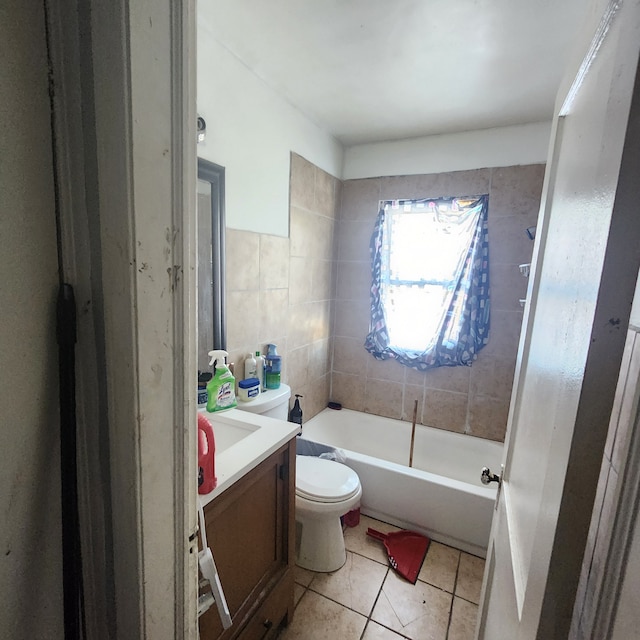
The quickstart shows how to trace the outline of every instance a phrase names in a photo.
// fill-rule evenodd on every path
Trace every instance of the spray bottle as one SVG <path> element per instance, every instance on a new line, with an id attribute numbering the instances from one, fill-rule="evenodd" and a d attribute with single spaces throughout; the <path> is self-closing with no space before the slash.
<path id="1" fill-rule="evenodd" d="M 214 366 L 213 376 L 207 385 L 208 398 L 207 403 L 207 411 L 212 412 L 225 410 L 237 406 L 235 391 L 235 379 L 226 363 L 227 352 L 223 350 L 213 350 L 208 353 L 211 359 L 209 364 Z"/>

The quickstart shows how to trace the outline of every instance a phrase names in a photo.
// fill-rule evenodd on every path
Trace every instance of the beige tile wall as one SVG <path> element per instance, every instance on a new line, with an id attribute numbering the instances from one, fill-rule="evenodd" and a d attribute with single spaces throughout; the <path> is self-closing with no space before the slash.
<path id="1" fill-rule="evenodd" d="M 527 281 L 520 273 L 517 265 L 530 262 L 533 246 L 524 229 L 536 225 L 545 165 L 529 165 L 425 175 L 390 177 L 344 181 L 342 188 L 342 202 L 336 230 L 336 296 L 333 335 L 334 342 L 331 399 L 348 408 L 411 421 L 415 404 L 418 400 L 418 423 L 501 441 L 504 437 L 522 317 L 519 299 L 526 297 Z M 425 372 L 419 372 L 402 366 L 393 361 L 377 361 L 362 347 L 369 325 L 369 242 L 380 199 L 465 195 L 477 195 L 489 192 L 489 218 L 492 312 L 490 340 L 472 367 L 441 368 Z"/>
<path id="2" fill-rule="evenodd" d="M 533 245 L 524 230 L 536 224 L 544 169 L 543 164 L 415 176 L 385 177 L 341 182 L 292 152 L 290 188 L 290 238 L 227 229 L 227 315 L 229 355 L 240 373 L 247 353 L 259 349 L 265 352 L 267 343 L 274 342 L 283 358 L 283 380 L 302 396 L 305 421 L 323 409 L 329 399 L 341 402 L 344 407 L 411 421 L 417 399 L 419 423 L 503 441 L 522 316 L 519 299 L 526 296 L 527 280 L 519 273 L 518 264 L 530 262 Z M 489 217 L 492 302 L 492 325 L 490 341 L 472 367 L 441 368 L 424 373 L 408 369 L 392 361 L 378 362 L 364 350 L 363 343 L 368 330 L 370 273 L 368 244 L 380 199 L 482 194 L 490 193 Z"/>
<path id="3" fill-rule="evenodd" d="M 334 257 L 333 238 L 341 187 L 341 182 L 299 156 L 292 153 L 290 184 L 290 238 L 284 238 L 265 234 L 227 229 L 227 263 L 226 268 L 227 304 L 227 348 L 241 380 L 246 355 L 259 349 L 265 354 L 267 343 L 275 343 L 283 359 L 283 380 L 292 387 L 292 392 L 303 395 L 302 405 L 305 421 L 326 407 L 329 398 L 331 341 L 330 324 L 334 294 Z"/>

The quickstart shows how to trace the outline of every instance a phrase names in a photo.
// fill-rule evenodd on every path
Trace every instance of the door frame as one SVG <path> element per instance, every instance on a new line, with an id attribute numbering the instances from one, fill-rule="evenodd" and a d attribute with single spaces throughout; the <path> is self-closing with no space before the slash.
<path id="1" fill-rule="evenodd" d="M 116 1 L 45 0 L 54 104 L 53 121 L 64 277 L 76 290 L 78 325 L 77 365 L 78 463 L 87 627 L 89 637 L 197 638 L 197 514 L 195 417 L 196 413 L 196 254 L 195 231 L 196 161 L 196 0 L 172 3 Z"/>

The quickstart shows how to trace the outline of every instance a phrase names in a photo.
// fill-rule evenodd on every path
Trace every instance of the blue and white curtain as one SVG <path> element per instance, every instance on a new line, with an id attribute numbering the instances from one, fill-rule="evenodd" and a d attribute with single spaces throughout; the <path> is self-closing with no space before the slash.
<path id="1" fill-rule="evenodd" d="M 488 195 L 472 197 L 393 201 L 382 202 L 370 244 L 372 263 L 371 311 L 370 331 L 365 340 L 365 348 L 377 359 L 395 359 L 405 365 L 420 370 L 441 366 L 471 365 L 481 348 L 488 342 L 490 323 L 489 257 L 488 238 Z"/>

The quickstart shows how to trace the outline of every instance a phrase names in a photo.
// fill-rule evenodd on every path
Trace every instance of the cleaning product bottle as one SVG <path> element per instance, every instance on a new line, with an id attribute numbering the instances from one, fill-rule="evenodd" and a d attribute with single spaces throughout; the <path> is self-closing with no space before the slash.
<path id="1" fill-rule="evenodd" d="M 215 473 L 215 440 L 212 425 L 202 412 L 198 412 L 198 494 L 205 494 L 210 493 L 216 487 L 217 481 Z"/>
<path id="2" fill-rule="evenodd" d="M 265 358 L 265 385 L 267 389 L 277 389 L 280 387 L 281 367 L 281 356 L 278 355 L 276 345 L 272 344 L 268 344 L 268 352 Z"/>
<path id="3" fill-rule="evenodd" d="M 250 353 L 245 360 L 244 367 L 244 379 L 257 378 L 257 372 L 256 368 L 257 364 L 255 357 Z"/>
<path id="4" fill-rule="evenodd" d="M 233 375 L 226 364 L 227 351 L 222 350 L 213 350 L 208 353 L 211 359 L 209 364 L 214 366 L 213 376 L 207 386 L 208 397 L 207 404 L 207 412 L 213 412 L 229 409 L 237 406 L 235 391 L 235 379 Z"/>
<path id="5" fill-rule="evenodd" d="M 293 423 L 298 423 L 296 424 L 302 425 L 303 413 L 298 399 L 304 396 L 295 393 L 295 401 L 294 405 L 289 414 L 289 421 Z"/>
<path id="6" fill-rule="evenodd" d="M 264 375 L 265 371 L 265 360 L 260 351 L 256 351 L 255 355 L 256 365 L 256 376 L 259 380 L 260 384 L 260 391 L 266 390 L 265 383 Z"/>

